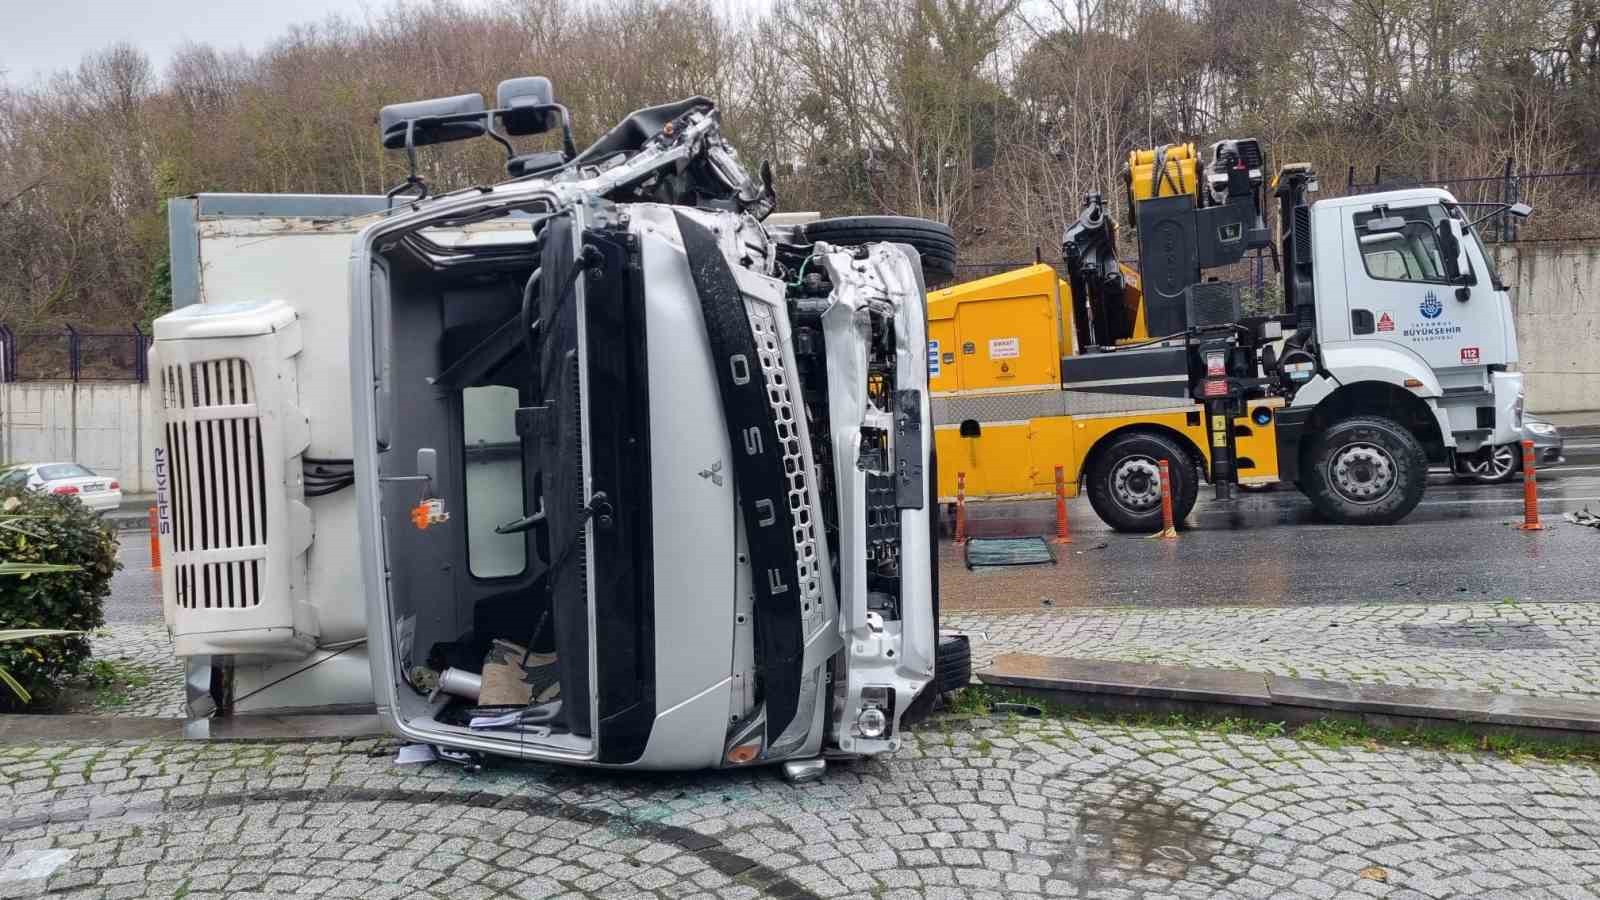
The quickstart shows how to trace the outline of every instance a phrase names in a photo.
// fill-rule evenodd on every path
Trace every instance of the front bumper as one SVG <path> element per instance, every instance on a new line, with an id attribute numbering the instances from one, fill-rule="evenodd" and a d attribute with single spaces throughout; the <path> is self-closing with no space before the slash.
<path id="1" fill-rule="evenodd" d="M 1492 436 L 1486 443 L 1496 446 L 1520 441 L 1524 435 L 1522 419 L 1524 390 L 1523 373 L 1497 371 L 1492 373 L 1492 387 L 1495 410 L 1495 417 Z"/>
<path id="2" fill-rule="evenodd" d="M 1565 462 L 1563 438 L 1558 433 L 1553 435 L 1532 435 L 1536 465 L 1541 466 L 1556 465 Z"/>
<path id="3" fill-rule="evenodd" d="M 118 490 L 109 490 L 92 493 L 83 493 L 78 495 L 80 502 L 89 509 L 99 512 L 105 512 L 119 509 L 122 502 L 122 493 Z"/>

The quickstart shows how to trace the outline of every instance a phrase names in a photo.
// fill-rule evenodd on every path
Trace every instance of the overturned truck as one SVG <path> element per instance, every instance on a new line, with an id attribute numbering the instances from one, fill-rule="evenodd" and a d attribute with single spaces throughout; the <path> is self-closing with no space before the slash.
<path id="1" fill-rule="evenodd" d="M 769 170 L 752 178 L 720 134 L 716 106 L 703 97 L 637 111 L 581 153 L 545 78 L 505 81 L 492 109 L 477 94 L 385 108 L 384 145 L 412 156 L 412 176 L 387 196 L 200 195 L 171 203 L 176 311 L 156 321 L 152 358 L 159 404 L 157 458 L 164 609 L 179 655 L 187 659 L 193 716 L 374 706 L 394 734 L 469 757 L 488 753 L 566 763 L 664 769 L 788 763 L 791 776 L 820 771 L 820 760 L 895 750 L 903 724 L 969 673 L 964 639 L 938 636 L 935 469 L 928 423 L 924 278 L 953 272 L 955 245 L 943 225 L 910 218 L 777 216 Z M 415 170 L 416 147 L 481 136 L 506 145 L 510 180 L 434 196 Z M 560 131 L 563 150 L 515 155 L 510 137 Z"/>

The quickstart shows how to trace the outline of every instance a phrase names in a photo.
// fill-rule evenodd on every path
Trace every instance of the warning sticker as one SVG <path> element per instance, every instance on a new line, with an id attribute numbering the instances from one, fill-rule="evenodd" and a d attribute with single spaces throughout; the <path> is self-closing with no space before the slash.
<path id="1" fill-rule="evenodd" d="M 928 345 L 927 357 L 928 373 L 930 378 L 934 378 L 940 376 L 940 363 L 941 359 L 940 348 L 940 343 L 936 340 L 929 340 Z"/>
<path id="2" fill-rule="evenodd" d="M 1219 431 L 1213 433 L 1212 438 L 1213 446 L 1217 448 L 1225 448 L 1227 444 L 1226 440 L 1227 436 L 1226 432 Z"/>
<path id="3" fill-rule="evenodd" d="M 1377 322 L 1376 329 L 1379 333 L 1386 332 L 1393 332 L 1395 329 L 1395 325 L 1391 316 L 1386 312 L 1380 316 Z"/>
<path id="4" fill-rule="evenodd" d="M 989 340 L 989 355 L 991 359 L 1014 358 L 1020 356 L 1020 343 L 1018 337 L 1006 337 L 1004 338 L 994 338 Z"/>
<path id="5" fill-rule="evenodd" d="M 1462 347 L 1460 350 L 1460 363 L 1463 365 L 1475 365 L 1479 363 L 1480 357 L 1480 350 L 1476 347 Z"/>

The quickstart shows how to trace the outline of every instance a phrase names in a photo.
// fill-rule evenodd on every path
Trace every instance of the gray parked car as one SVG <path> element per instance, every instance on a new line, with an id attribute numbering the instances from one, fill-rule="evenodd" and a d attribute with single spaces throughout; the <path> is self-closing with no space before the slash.
<path id="1" fill-rule="evenodd" d="M 1490 454 L 1479 454 L 1460 462 L 1457 474 L 1464 480 L 1485 484 L 1504 483 L 1518 476 L 1522 469 L 1521 448 L 1515 444 L 1495 446 Z M 1564 441 L 1557 426 L 1535 415 L 1524 413 L 1522 431 L 1524 439 L 1534 441 L 1535 465 L 1540 467 L 1558 464 L 1564 461 Z"/>

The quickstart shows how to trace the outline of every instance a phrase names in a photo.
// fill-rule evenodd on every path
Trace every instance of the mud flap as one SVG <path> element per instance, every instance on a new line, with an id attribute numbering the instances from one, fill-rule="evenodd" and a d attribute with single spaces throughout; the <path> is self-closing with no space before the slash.
<path id="1" fill-rule="evenodd" d="M 803 657 L 798 561 L 789 499 L 789 484 L 767 388 L 743 296 L 714 235 L 706 227 L 679 212 L 676 216 L 710 344 L 733 458 L 732 470 L 738 501 L 748 529 L 748 543 L 755 596 L 755 626 L 769 740 L 785 733 L 798 709 Z"/>

